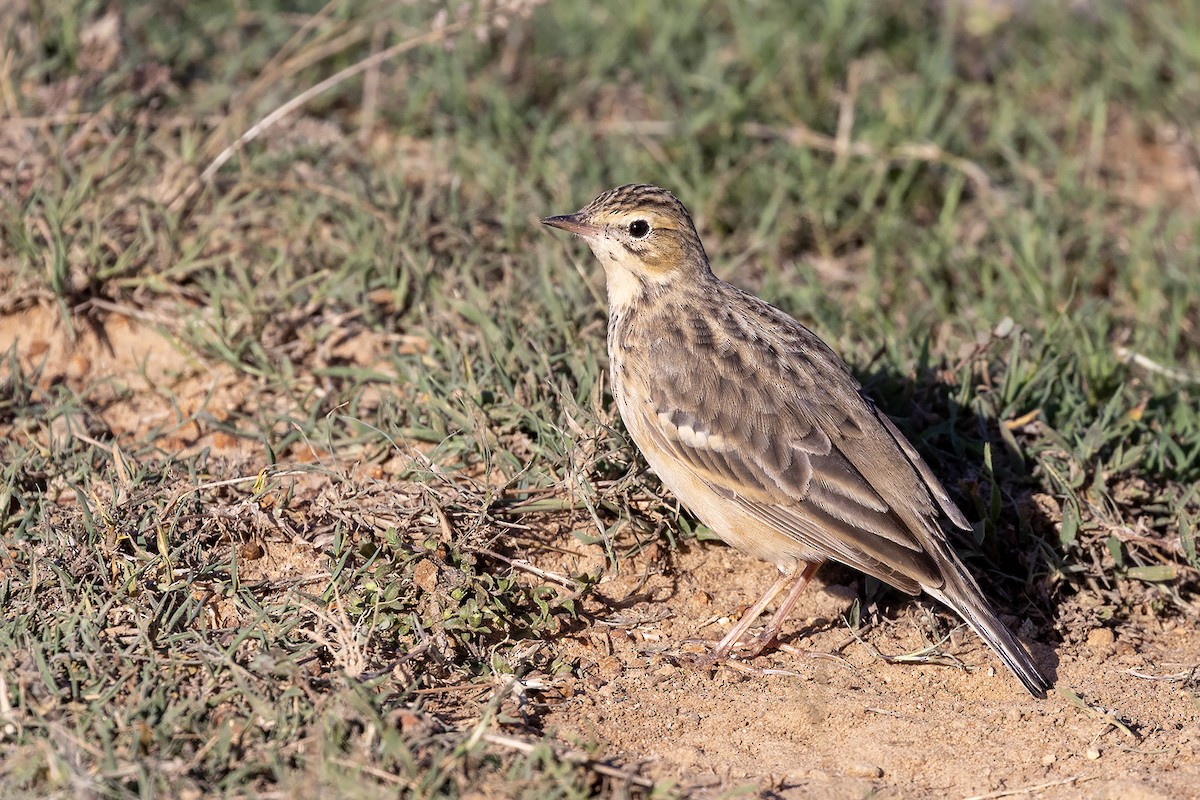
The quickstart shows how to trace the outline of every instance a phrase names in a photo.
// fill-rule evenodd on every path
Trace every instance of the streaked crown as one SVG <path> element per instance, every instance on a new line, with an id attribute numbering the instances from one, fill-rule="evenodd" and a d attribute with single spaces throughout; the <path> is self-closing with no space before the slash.
<path id="1" fill-rule="evenodd" d="M 642 214 L 655 217 L 664 226 L 668 223 L 695 233 L 694 223 L 686 207 L 668 190 L 648 184 L 629 184 L 614 188 L 600 195 L 579 212 L 597 221 L 623 217 L 629 214 Z"/>

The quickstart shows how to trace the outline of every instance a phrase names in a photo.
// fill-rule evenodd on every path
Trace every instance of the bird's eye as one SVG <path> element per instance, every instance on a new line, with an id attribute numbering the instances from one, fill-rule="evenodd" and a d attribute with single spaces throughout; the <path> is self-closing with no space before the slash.
<path id="1" fill-rule="evenodd" d="M 650 226 L 648 222 L 642 219 L 637 219 L 630 223 L 628 230 L 631 236 L 638 239 L 646 237 L 650 231 Z"/>

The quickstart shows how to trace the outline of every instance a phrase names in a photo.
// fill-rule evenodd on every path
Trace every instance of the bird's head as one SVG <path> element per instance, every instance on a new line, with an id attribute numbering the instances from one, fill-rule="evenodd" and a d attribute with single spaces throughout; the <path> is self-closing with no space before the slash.
<path id="1" fill-rule="evenodd" d="M 680 201 L 666 189 L 643 184 L 630 184 L 613 189 L 601 195 L 576 213 L 545 218 L 542 223 L 580 235 L 606 269 L 611 304 L 622 304 L 640 293 L 668 283 L 676 279 L 711 274 L 708 260 L 690 214 Z"/>

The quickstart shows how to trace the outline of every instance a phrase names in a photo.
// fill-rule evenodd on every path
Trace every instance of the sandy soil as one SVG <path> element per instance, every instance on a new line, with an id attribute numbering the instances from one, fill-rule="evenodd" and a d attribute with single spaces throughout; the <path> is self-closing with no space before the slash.
<path id="1" fill-rule="evenodd" d="M 1200 698 L 1182 682 L 1153 678 L 1190 673 L 1200 661 L 1200 633 L 1185 623 L 1093 630 L 1077 645 L 1033 641 L 1034 657 L 1056 677 L 1057 689 L 1045 700 L 1032 699 L 974 635 L 965 630 L 946 647 L 968 667 L 886 663 L 866 645 L 887 653 L 913 652 L 924 644 L 920 626 L 930 603 L 906 603 L 895 621 L 874 627 L 856 642 L 840 619 L 858 589 L 836 584 L 812 588 L 785 629 L 785 642 L 806 651 L 765 654 L 746 666 L 794 673 L 778 675 L 747 674 L 728 666 L 704 672 L 673 656 L 690 636 L 714 638 L 736 621 L 731 616 L 754 601 L 775 577 L 772 569 L 717 544 L 684 548 L 674 563 L 675 579 L 653 577 L 642 590 L 655 598 L 621 610 L 589 628 L 565 645 L 587 678 L 571 700 L 550 712 L 544 723 L 565 741 L 604 741 L 617 762 L 645 765 L 646 774 L 715 795 L 746 783 L 773 797 L 1039 797 L 1186 798 L 1200 793 Z M 636 584 L 631 574 L 601 588 L 618 597 L 621 583 Z M 1061 691 L 1072 691 L 1088 708 Z"/>

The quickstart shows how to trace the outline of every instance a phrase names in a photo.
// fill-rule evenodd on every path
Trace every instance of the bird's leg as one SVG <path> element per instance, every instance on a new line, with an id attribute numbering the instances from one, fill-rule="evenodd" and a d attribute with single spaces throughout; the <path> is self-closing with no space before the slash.
<path id="1" fill-rule="evenodd" d="M 791 583 L 791 587 L 763 632 L 748 642 L 747 657 L 754 657 L 773 644 L 783 624 L 791 610 L 802 594 L 821 565 L 821 561 L 813 563 L 805 563 L 803 570 L 797 574 L 794 569 L 784 575 Z"/>
<path id="2" fill-rule="evenodd" d="M 782 618 L 795 602 L 818 565 L 806 565 L 805 570 L 798 575 L 794 568 L 782 573 L 757 603 L 746 612 L 738 622 L 712 650 L 711 655 L 713 659 L 727 658 L 748 629 L 779 594 L 792 583 L 793 587 L 768 627 L 772 640 L 783 621 Z M 756 637 L 757 648 L 752 652 L 752 656 L 761 653 L 770 641 L 757 644 L 761 637 Z M 799 580 L 799 589 L 794 585 Z"/>

